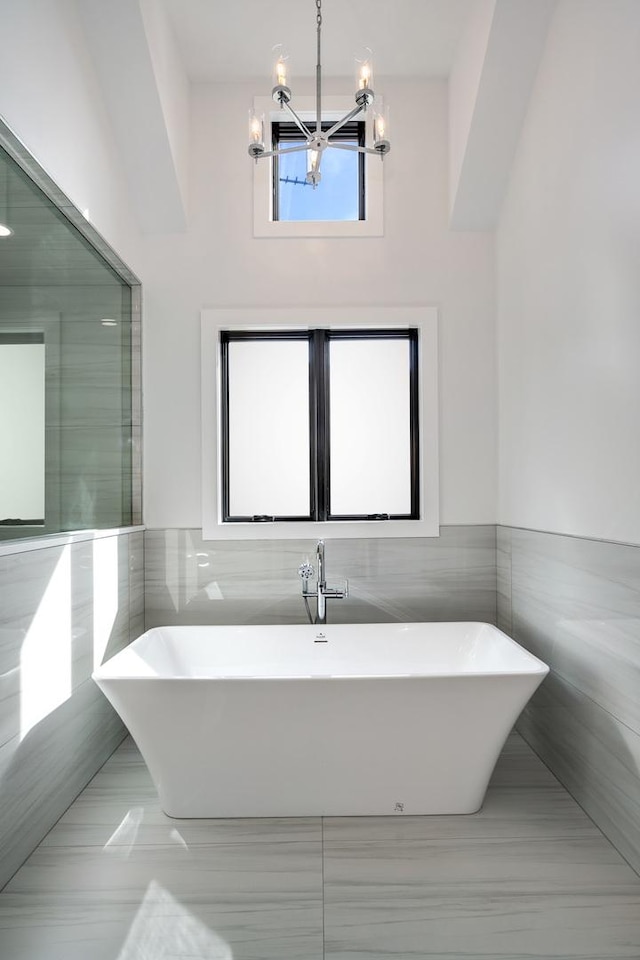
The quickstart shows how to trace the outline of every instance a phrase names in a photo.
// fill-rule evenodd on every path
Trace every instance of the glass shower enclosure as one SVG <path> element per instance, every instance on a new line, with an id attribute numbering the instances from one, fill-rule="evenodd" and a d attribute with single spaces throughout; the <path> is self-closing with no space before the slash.
<path id="1" fill-rule="evenodd" d="M 68 531 L 125 527 L 140 523 L 140 285 L 133 274 L 23 148 L 4 125 L 0 124 L 0 540 L 42 536 Z"/>

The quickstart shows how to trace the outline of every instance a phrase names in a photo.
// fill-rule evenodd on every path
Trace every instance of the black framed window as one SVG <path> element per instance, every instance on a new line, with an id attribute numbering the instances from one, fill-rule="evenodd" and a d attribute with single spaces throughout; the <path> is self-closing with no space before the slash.
<path id="1" fill-rule="evenodd" d="M 327 174 L 327 182 L 322 182 L 315 189 L 306 182 L 308 151 L 301 151 L 273 157 L 272 220 L 305 221 L 323 221 L 366 220 L 365 187 L 365 153 L 328 148 L 324 151 L 321 163 L 321 175 Z M 292 122 L 273 122 L 271 126 L 272 136 L 272 149 L 304 144 L 304 139 L 298 127 Z M 355 146 L 365 146 L 365 125 L 363 121 L 351 121 L 330 137 L 332 142 L 350 143 Z M 325 134 L 333 124 L 329 121 L 321 126 Z"/>
<path id="2" fill-rule="evenodd" d="M 221 384 L 221 478 L 223 522 L 411 520 L 420 519 L 418 332 L 415 328 L 384 328 L 376 329 L 328 329 L 269 331 L 220 331 Z"/>

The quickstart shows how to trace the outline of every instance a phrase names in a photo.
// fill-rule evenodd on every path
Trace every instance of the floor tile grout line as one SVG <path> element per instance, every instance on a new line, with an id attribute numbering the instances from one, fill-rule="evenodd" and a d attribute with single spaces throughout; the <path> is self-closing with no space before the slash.
<path id="1" fill-rule="evenodd" d="M 325 817 L 320 817 L 321 837 L 321 883 L 322 905 L 322 958 L 325 960 L 326 956 L 325 937 L 325 855 L 324 832 L 324 825 Z"/>
<path id="2" fill-rule="evenodd" d="M 516 842 L 549 842 L 558 841 L 582 843 L 586 841 L 599 840 L 603 839 L 619 853 L 610 840 L 600 832 L 600 836 L 595 836 L 592 830 L 584 835 L 564 833 L 537 835 L 515 834 L 484 836 L 475 837 L 471 836 L 440 837 L 430 836 L 422 837 L 418 836 L 378 838 L 374 839 L 327 839 L 327 850 L 333 849 L 333 845 L 347 844 L 351 846 L 397 843 L 402 844 L 415 844 L 420 843 L 444 845 L 448 844 L 481 843 L 489 844 L 499 842 L 511 843 Z"/>
<path id="3" fill-rule="evenodd" d="M 344 843 L 353 844 L 387 844 L 391 842 L 406 843 L 428 843 L 439 844 L 472 842 L 477 843 L 547 841 L 561 840 L 581 842 L 586 840 L 603 839 L 616 848 L 598 827 L 598 835 L 592 830 L 583 834 L 563 832 L 559 833 L 529 834 L 516 833 L 475 836 L 471 835 L 439 836 L 413 836 L 401 837 L 395 836 L 375 838 L 355 839 L 341 837 L 336 839 L 321 840 L 322 852 L 330 846 Z M 198 840 L 190 842 L 189 847 L 236 847 L 269 845 L 288 846 L 299 844 L 313 844 L 314 840 L 288 840 L 275 837 L 267 840 Z M 43 842 L 38 846 L 48 850 L 63 849 L 103 849 L 105 844 L 93 842 L 72 842 L 48 843 Z M 169 841 L 160 841 L 136 842 L 136 849 L 173 847 Z"/>

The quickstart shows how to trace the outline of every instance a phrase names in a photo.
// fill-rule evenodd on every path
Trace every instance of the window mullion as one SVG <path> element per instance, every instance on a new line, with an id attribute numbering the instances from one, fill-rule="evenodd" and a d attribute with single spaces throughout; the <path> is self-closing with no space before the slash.
<path id="1" fill-rule="evenodd" d="M 316 340 L 316 331 L 309 331 L 309 392 L 310 440 L 310 512 L 313 520 L 318 522 L 321 518 L 320 513 L 319 486 L 318 480 L 319 444 L 319 409 L 317 385 L 318 350 Z"/>
<path id="2" fill-rule="evenodd" d="M 318 521 L 327 521 L 329 506 L 329 416 L 328 343 L 326 330 L 317 329 L 312 332 L 312 349 L 311 376 L 312 405 L 314 409 L 314 436 L 315 440 L 314 461 L 315 498 Z"/>

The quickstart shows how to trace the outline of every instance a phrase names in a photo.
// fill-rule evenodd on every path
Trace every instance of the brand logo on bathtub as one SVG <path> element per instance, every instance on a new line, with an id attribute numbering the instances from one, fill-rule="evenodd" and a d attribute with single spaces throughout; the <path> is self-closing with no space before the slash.
<path id="1" fill-rule="evenodd" d="M 394 812 L 397 813 L 402 813 L 404 812 L 405 804 L 402 802 L 396 802 L 394 806 Z"/>
<path id="2" fill-rule="evenodd" d="M 319 643 L 324 643 L 328 642 L 326 635 L 321 632 L 316 635 L 314 642 Z"/>

